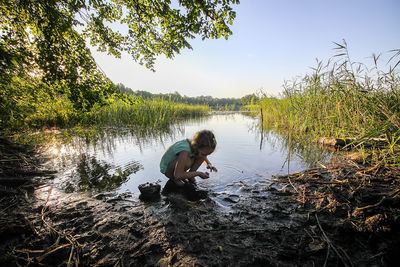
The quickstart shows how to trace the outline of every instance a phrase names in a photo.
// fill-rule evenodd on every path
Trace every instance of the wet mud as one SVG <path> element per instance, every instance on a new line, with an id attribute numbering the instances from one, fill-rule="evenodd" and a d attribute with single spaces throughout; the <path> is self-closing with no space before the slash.
<path id="1" fill-rule="evenodd" d="M 156 197 L 138 199 L 129 194 L 114 195 L 105 193 L 94 195 L 61 192 L 45 178 L 32 178 L 29 182 L 12 186 L 14 193 L 1 195 L 0 209 L 1 213 L 0 226 L 0 265 L 5 266 L 66 266 L 70 265 L 89 266 L 394 266 L 400 259 L 400 220 L 400 170 L 392 168 L 370 167 L 353 164 L 337 164 L 289 175 L 273 177 L 254 183 L 240 181 L 230 184 L 225 192 L 214 192 L 199 186 L 178 187 L 168 182 Z"/>

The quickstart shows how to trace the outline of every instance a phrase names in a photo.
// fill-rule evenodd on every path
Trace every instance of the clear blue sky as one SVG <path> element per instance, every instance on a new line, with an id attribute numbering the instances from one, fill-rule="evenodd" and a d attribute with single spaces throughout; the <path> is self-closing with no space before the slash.
<path id="1" fill-rule="evenodd" d="M 190 40 L 193 50 L 184 50 L 172 60 L 161 57 L 157 60 L 154 73 L 132 60 L 129 55 L 123 55 L 120 60 L 93 50 L 96 61 L 110 79 L 115 83 L 121 83 L 135 90 L 143 90 L 155 93 L 166 93 L 178 91 L 182 95 L 192 96 L 209 95 L 216 97 L 241 97 L 245 95 L 262 91 L 270 95 L 277 95 L 281 92 L 284 81 L 310 72 L 310 67 L 315 66 L 316 58 L 325 62 L 335 54 L 333 42 L 342 43 L 342 39 L 346 39 L 352 61 L 370 62 L 372 53 L 384 53 L 393 49 L 400 49 L 400 0 L 301 0 L 242 0 L 240 5 L 235 6 L 237 17 L 232 27 L 233 35 L 227 40 L 223 39 L 202 41 L 198 39 Z"/>

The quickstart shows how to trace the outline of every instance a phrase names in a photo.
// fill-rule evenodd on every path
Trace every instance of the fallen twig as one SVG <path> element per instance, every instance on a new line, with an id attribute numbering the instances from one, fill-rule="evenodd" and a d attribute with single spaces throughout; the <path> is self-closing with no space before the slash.
<path id="1" fill-rule="evenodd" d="M 70 246 L 72 244 L 65 244 L 61 245 L 47 252 L 39 257 L 36 257 L 36 260 L 39 262 L 43 261 L 45 258 L 54 252 L 59 250 L 60 249 Z"/>
<path id="2" fill-rule="evenodd" d="M 399 193 L 400 193 L 400 189 L 397 190 L 391 194 L 387 196 L 383 196 L 381 200 L 378 202 L 374 204 L 369 205 L 362 207 L 358 207 L 354 210 L 357 211 L 361 211 L 367 209 L 373 208 L 378 206 L 382 204 L 385 199 L 386 201 L 386 199 L 394 196 Z"/>
<path id="3" fill-rule="evenodd" d="M 289 176 L 288 179 L 288 180 L 291 185 L 295 191 L 299 194 L 301 194 L 299 192 L 293 184 Z"/>
<path id="4" fill-rule="evenodd" d="M 21 249 L 18 249 L 14 250 L 15 252 L 22 253 L 42 253 L 46 250 L 37 250 Z"/>

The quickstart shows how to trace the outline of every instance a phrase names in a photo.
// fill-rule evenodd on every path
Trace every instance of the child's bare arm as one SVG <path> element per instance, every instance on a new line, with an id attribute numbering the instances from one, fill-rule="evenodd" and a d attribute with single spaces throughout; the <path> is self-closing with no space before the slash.
<path id="1" fill-rule="evenodd" d="M 198 176 L 204 179 L 210 178 L 209 177 L 208 173 L 193 171 L 186 172 L 186 166 L 190 166 L 192 162 L 189 156 L 189 152 L 185 151 L 183 151 L 179 153 L 179 154 L 176 167 L 175 168 L 174 176 L 176 180 L 192 179 Z"/>

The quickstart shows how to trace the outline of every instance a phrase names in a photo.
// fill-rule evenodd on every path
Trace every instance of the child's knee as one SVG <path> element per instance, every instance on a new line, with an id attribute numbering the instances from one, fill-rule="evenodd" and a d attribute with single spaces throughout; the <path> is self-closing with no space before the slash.
<path id="1" fill-rule="evenodd" d="M 173 179 L 174 177 L 175 168 L 176 164 L 176 162 L 178 161 L 174 160 L 172 161 L 168 164 L 167 169 L 165 173 L 165 174 L 168 178 Z"/>

